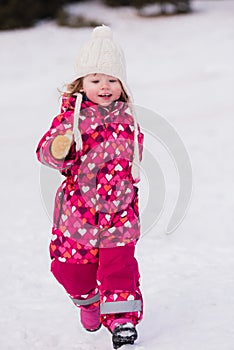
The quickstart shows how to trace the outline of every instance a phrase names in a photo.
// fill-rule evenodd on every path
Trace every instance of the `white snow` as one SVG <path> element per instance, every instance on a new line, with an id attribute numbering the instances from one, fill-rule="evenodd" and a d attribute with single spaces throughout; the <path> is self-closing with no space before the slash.
<path id="1" fill-rule="evenodd" d="M 186 146 L 193 165 L 194 191 L 190 208 L 183 222 L 171 236 L 164 234 L 175 198 L 178 181 L 174 167 L 167 153 L 160 152 L 160 145 L 152 150 L 162 163 L 168 194 L 164 212 L 157 224 L 139 242 L 137 251 L 142 277 L 142 286 L 145 302 L 145 318 L 138 327 L 139 337 L 135 345 L 121 348 L 144 350 L 158 349 L 163 350 L 234 350 L 234 236 L 233 225 L 234 191 L 233 133 L 234 125 L 234 23 L 233 19 L 234 1 L 218 1 L 193 1 L 193 14 L 177 16 L 153 18 L 137 17 L 136 12 L 130 9 L 101 9 L 95 2 L 81 5 L 84 13 L 95 13 L 98 19 L 112 26 L 116 40 L 120 41 L 125 52 L 128 65 L 128 81 L 137 104 L 159 112 L 174 126 Z M 35 149 L 38 141 L 59 109 L 57 89 L 73 79 L 75 59 L 80 46 L 90 35 L 90 28 L 79 29 L 59 28 L 52 22 L 45 22 L 32 29 L 0 32 L 1 122 L 1 283 L 0 349 L 6 350 L 57 350 L 72 349 L 82 350 L 111 349 L 111 337 L 104 328 L 95 334 L 87 333 L 80 327 L 78 313 L 61 288 L 50 274 L 48 248 L 51 226 L 40 196 L 40 177 L 41 167 L 35 156 Z M 60 179 L 55 171 L 48 169 L 49 179 L 46 190 L 50 199 Z M 53 203 L 48 200 L 47 211 L 51 212 Z M 145 211 L 142 220 L 148 220 Z M 144 194 L 140 195 L 144 203 Z"/>

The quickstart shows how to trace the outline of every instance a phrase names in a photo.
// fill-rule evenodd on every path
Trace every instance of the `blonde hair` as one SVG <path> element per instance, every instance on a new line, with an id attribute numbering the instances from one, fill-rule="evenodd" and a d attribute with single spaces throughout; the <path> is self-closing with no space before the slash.
<path id="1" fill-rule="evenodd" d="M 76 93 L 81 92 L 83 87 L 83 78 L 79 78 L 77 79 L 72 82 L 68 84 L 67 85 L 67 94 L 69 97 L 75 94 Z"/>
<path id="2" fill-rule="evenodd" d="M 66 88 L 67 88 L 66 94 L 70 97 L 75 94 L 81 92 L 82 92 L 83 88 L 83 77 L 81 77 L 68 84 L 67 84 Z M 120 99 L 121 100 L 125 102 L 127 102 L 129 101 L 129 97 L 126 92 L 120 80 L 119 80 L 122 90 L 121 94 Z"/>

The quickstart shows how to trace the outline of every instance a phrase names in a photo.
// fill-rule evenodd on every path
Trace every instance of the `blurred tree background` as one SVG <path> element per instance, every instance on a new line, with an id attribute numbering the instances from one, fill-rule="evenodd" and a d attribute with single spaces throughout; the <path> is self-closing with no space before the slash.
<path id="1" fill-rule="evenodd" d="M 0 30 L 5 30 L 30 27 L 40 20 L 49 18 L 53 19 L 58 18 L 62 24 L 64 12 L 63 11 L 63 5 L 74 2 L 82 2 L 82 0 L 11 0 L 0 0 Z M 140 9 L 146 5 L 158 3 L 161 8 L 161 13 L 166 13 L 166 5 L 171 3 L 175 8 L 175 13 L 186 13 L 190 11 L 190 0 L 103 0 L 103 3 L 108 6 L 114 7 L 121 6 L 133 6 Z"/>
<path id="2" fill-rule="evenodd" d="M 16 0 L 0 0 L 0 29 L 3 30 L 19 28 L 25 28 L 30 27 L 34 25 L 36 21 L 47 18 L 55 18 L 59 9 L 67 3 L 78 2 L 78 0 Z"/>
<path id="3" fill-rule="evenodd" d="M 137 8 L 141 8 L 144 6 L 152 4 L 159 4 L 161 8 L 161 13 L 166 13 L 166 5 L 169 4 L 173 5 L 175 10 L 175 13 L 186 13 L 190 11 L 190 1 L 192 0 L 104 0 L 105 3 L 110 6 L 133 6 Z"/>

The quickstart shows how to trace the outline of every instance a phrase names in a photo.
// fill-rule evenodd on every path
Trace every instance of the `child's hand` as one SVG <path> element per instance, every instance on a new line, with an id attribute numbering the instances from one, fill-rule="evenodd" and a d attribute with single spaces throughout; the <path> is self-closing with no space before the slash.
<path id="1" fill-rule="evenodd" d="M 72 137 L 72 131 L 70 130 L 63 135 L 60 135 L 56 136 L 52 143 L 51 148 L 51 152 L 53 157 L 57 159 L 64 159 L 68 153 L 72 143 L 73 138 Z"/>

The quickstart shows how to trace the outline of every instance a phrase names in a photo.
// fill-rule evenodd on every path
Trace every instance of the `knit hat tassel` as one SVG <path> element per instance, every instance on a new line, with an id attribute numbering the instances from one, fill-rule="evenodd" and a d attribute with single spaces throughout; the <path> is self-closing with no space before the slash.
<path id="1" fill-rule="evenodd" d="M 140 154 L 138 139 L 138 126 L 136 113 L 131 96 L 129 96 L 129 105 L 131 113 L 133 117 L 134 123 L 134 149 L 132 166 L 132 170 L 131 170 L 134 180 L 138 181 L 140 178 L 140 158 L 139 154 Z"/>
<path id="2" fill-rule="evenodd" d="M 74 114 L 73 126 L 73 130 L 74 140 L 76 144 L 76 151 L 78 151 L 82 149 L 83 145 L 82 146 L 82 141 L 81 134 L 79 128 L 79 121 L 80 111 L 82 99 L 82 94 L 78 93 L 77 95 L 75 107 Z"/>
<path id="3" fill-rule="evenodd" d="M 140 165 L 139 157 L 139 153 L 138 136 L 138 126 L 136 121 L 134 117 L 134 151 L 133 155 L 132 170 L 132 175 L 135 181 L 140 179 L 140 174 L 139 163 Z"/>

